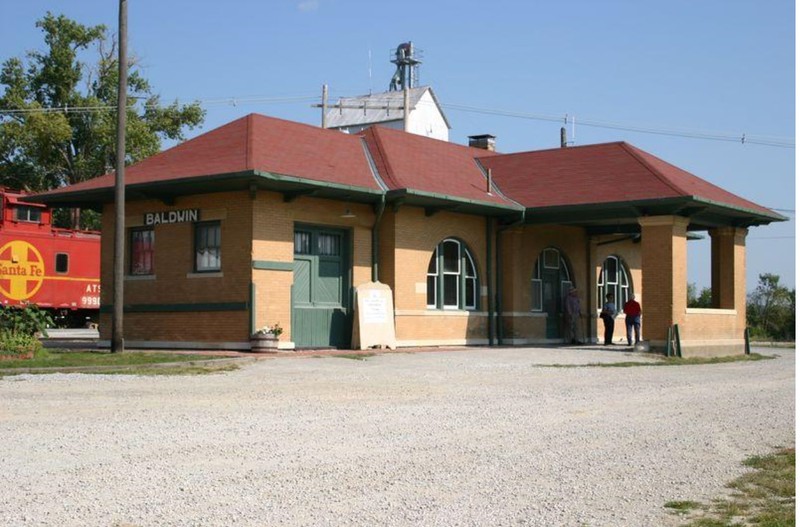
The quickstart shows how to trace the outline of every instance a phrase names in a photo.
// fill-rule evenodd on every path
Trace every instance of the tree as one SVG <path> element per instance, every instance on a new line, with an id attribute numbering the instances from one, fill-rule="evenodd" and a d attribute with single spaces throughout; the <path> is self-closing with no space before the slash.
<path id="1" fill-rule="evenodd" d="M 697 291 L 697 286 L 693 283 L 689 283 L 687 286 L 687 306 L 691 308 L 713 308 L 712 291 L 709 287 L 704 287 L 698 296 Z"/>
<path id="2" fill-rule="evenodd" d="M 116 41 L 108 36 L 105 25 L 85 26 L 62 15 L 56 16 L 49 12 L 35 24 L 43 30 L 46 51 L 29 51 L 27 65 L 19 58 L 7 58 L 0 70 L 0 85 L 5 88 L 0 99 L 0 184 L 29 191 L 41 191 L 87 180 L 109 172 L 116 163 L 116 114 L 118 75 Z M 177 101 L 163 106 L 133 59 L 129 63 L 126 138 L 126 163 L 135 162 L 160 151 L 162 139 L 184 140 L 183 129 L 191 129 L 203 123 L 204 112 L 197 103 L 180 106 Z M 79 52 L 95 49 L 98 57 L 91 67 L 79 60 Z M 76 214 L 72 221 L 73 227 L 79 227 Z"/>
<path id="3" fill-rule="evenodd" d="M 795 290 L 790 290 L 784 286 L 780 285 L 780 276 L 775 274 L 766 273 L 759 275 L 759 283 L 755 290 L 748 295 L 747 314 L 747 321 L 756 336 L 780 340 L 795 340 Z"/>

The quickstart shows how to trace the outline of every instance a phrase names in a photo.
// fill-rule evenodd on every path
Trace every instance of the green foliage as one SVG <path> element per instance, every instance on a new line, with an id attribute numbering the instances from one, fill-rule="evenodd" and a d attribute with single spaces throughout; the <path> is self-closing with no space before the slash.
<path id="1" fill-rule="evenodd" d="M 687 287 L 687 306 L 691 308 L 713 308 L 712 291 L 710 288 L 706 287 L 702 289 L 698 296 L 696 284 L 690 283 Z"/>
<path id="2" fill-rule="evenodd" d="M 58 371 L 70 372 L 77 368 L 88 373 L 99 374 L 158 375 L 190 375 L 221 372 L 235 370 L 240 366 L 227 360 L 221 360 L 217 357 L 192 354 L 188 355 L 168 353 L 141 353 L 133 352 L 117 353 L 101 352 L 59 351 L 53 350 L 49 353 L 43 348 L 33 359 L 23 360 L 5 360 L 0 363 L 2 375 L 14 374 L 16 369 L 21 373 L 29 373 L 31 368 L 43 368 L 37 373 L 52 373 Z"/>
<path id="3" fill-rule="evenodd" d="M 35 336 L 4 330 L 0 332 L 0 355 L 13 356 L 24 356 L 30 353 L 38 357 L 45 353 L 41 343 Z"/>
<path id="4" fill-rule="evenodd" d="M 665 503 L 664 507 L 674 510 L 678 512 L 684 512 L 699 508 L 703 505 L 697 501 L 685 500 L 683 501 L 672 501 Z"/>
<path id="5" fill-rule="evenodd" d="M 767 273 L 759 275 L 759 283 L 756 289 L 748 296 L 747 307 L 747 323 L 751 330 L 751 338 L 790 341 L 795 340 L 795 323 L 796 317 L 795 292 L 780 284 L 780 275 Z"/>
<path id="6" fill-rule="evenodd" d="M 771 455 L 750 458 L 742 464 L 754 469 L 726 485 L 732 492 L 727 496 L 716 500 L 711 504 L 699 504 L 695 502 L 668 502 L 665 506 L 677 513 L 692 516 L 692 520 L 685 524 L 688 527 L 725 527 L 737 525 L 748 525 L 762 527 L 789 527 L 795 525 L 795 448 L 780 449 Z M 682 508 L 680 504 L 693 504 Z"/>
<path id="7" fill-rule="evenodd" d="M 87 180 L 109 172 L 116 162 L 116 113 L 118 78 L 117 43 L 109 37 L 105 26 L 85 26 L 64 16 L 48 13 L 36 24 L 44 33 L 45 50 L 27 52 L 27 65 L 21 58 L 8 58 L 0 69 L 0 86 L 5 87 L 0 100 L 0 134 L 0 185 L 32 191 L 41 191 Z M 132 163 L 157 153 L 161 148 L 161 139 L 182 140 L 185 127 L 191 129 L 203 123 L 204 112 L 198 104 L 180 105 L 176 102 L 163 106 L 132 58 L 129 62 L 128 91 L 129 100 L 126 117 L 126 163 Z M 97 52 L 96 59 L 90 63 L 81 55 L 91 51 Z M 71 225 L 77 228 L 80 215 L 76 214 Z"/>
<path id="8" fill-rule="evenodd" d="M 54 327 L 54 321 L 49 313 L 40 309 L 35 304 L 29 304 L 23 307 L 11 306 L 0 306 L 0 331 L 4 333 L 34 337 L 37 333 L 47 336 L 47 327 Z"/>

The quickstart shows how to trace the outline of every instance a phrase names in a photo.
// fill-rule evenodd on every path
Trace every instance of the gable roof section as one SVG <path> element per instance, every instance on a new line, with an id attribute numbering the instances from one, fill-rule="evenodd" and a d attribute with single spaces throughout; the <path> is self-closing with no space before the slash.
<path id="1" fill-rule="evenodd" d="M 125 171 L 126 188 L 134 189 L 187 181 L 195 181 L 226 177 L 230 178 L 259 176 L 360 189 L 378 194 L 382 189 L 371 170 L 360 138 L 331 130 L 324 130 L 317 127 L 256 114 L 250 114 L 127 167 Z M 107 174 L 98 178 L 36 195 L 44 201 L 49 201 L 48 197 L 85 192 L 113 190 L 115 174 Z"/>
<path id="2" fill-rule="evenodd" d="M 491 167 L 494 180 L 505 193 L 528 208 L 539 208 L 587 205 L 630 203 L 684 198 L 777 219 L 782 217 L 763 207 L 733 194 L 694 175 L 624 142 L 611 143 L 484 157 L 480 161 L 487 169 Z"/>
<path id="3" fill-rule="evenodd" d="M 495 187 L 491 193 L 487 193 L 487 178 L 475 158 L 498 156 L 493 152 L 464 146 L 377 126 L 373 126 L 361 133 L 366 142 L 380 176 L 391 193 L 421 196 L 431 196 L 458 201 L 484 204 L 490 206 L 521 210 L 519 205 L 505 196 Z"/>
<path id="4" fill-rule="evenodd" d="M 354 108 L 329 108 L 326 113 L 326 127 L 331 128 L 342 128 L 346 127 L 368 125 L 385 122 L 403 120 L 403 113 L 404 95 L 403 91 L 388 91 L 379 93 L 353 97 L 340 98 L 337 104 Z M 432 88 L 428 86 L 409 88 L 409 104 L 412 110 L 417 106 L 426 92 L 430 92 L 432 98 L 448 129 L 451 127 Z"/>

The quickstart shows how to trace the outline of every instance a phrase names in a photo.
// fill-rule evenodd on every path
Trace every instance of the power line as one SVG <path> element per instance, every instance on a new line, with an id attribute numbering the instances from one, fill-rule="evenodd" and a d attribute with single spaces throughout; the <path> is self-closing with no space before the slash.
<path id="1" fill-rule="evenodd" d="M 756 135 L 738 134 L 727 132 L 710 132 L 641 125 L 602 120 L 583 118 L 568 114 L 562 115 L 531 113 L 479 107 L 452 103 L 441 103 L 442 107 L 458 111 L 481 114 L 560 123 L 659 135 L 728 142 L 794 149 L 796 143 L 791 139 Z M 252 104 L 273 104 L 305 102 L 319 99 L 319 95 L 300 95 L 298 96 L 272 97 L 261 96 L 216 98 L 212 99 L 199 99 L 191 102 L 205 107 L 225 105 L 234 106 Z M 72 107 L 0 109 L 0 114 L 13 115 L 21 115 L 37 113 L 88 113 L 115 110 L 115 105 L 93 105 Z M 372 96 L 371 101 L 378 102 L 389 99 Z M 145 108 L 158 106 L 144 104 Z M 418 101 L 417 104 L 425 104 L 425 101 Z M 426 104 L 437 104 L 431 101 Z"/>
<path id="2" fill-rule="evenodd" d="M 762 136 L 748 136 L 744 134 L 692 131 L 659 127 L 651 127 L 600 120 L 584 119 L 568 115 L 562 116 L 528 113 L 484 108 L 454 104 L 444 103 L 440 105 L 454 110 L 482 114 L 554 122 L 559 122 L 598 128 L 615 129 L 643 133 L 700 139 L 752 144 L 785 148 L 795 148 L 794 140 L 779 138 L 773 138 Z"/>
<path id="3" fill-rule="evenodd" d="M 205 99 L 193 101 L 188 104 L 199 104 L 202 106 L 215 106 L 224 105 L 237 106 L 241 104 L 278 103 L 283 103 L 304 102 L 318 99 L 318 96 L 310 96 L 278 97 L 235 97 L 212 99 Z M 17 115 L 51 113 L 91 113 L 105 111 L 116 111 L 116 105 L 93 105 L 91 106 L 70 106 L 43 108 L 43 107 L 9 109 L 0 109 L 0 114 Z M 144 104 L 144 108 L 158 108 L 160 104 Z"/>

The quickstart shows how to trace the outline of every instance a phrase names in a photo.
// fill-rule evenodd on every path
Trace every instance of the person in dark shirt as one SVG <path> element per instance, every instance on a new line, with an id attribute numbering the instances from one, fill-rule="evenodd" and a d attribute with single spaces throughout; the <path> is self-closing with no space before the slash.
<path id="1" fill-rule="evenodd" d="M 614 295 L 610 293 L 606 295 L 606 301 L 600 314 L 601 317 L 604 323 L 604 345 L 611 345 L 613 340 L 613 336 L 615 320 L 617 314 L 617 310 L 614 301 Z"/>
<path id="2" fill-rule="evenodd" d="M 581 311 L 580 299 L 578 291 L 575 287 L 571 287 L 565 302 L 566 324 L 567 333 L 565 341 L 569 344 L 580 344 L 579 332 Z"/>
<path id="3" fill-rule="evenodd" d="M 636 300 L 636 296 L 632 295 L 630 299 L 624 305 L 623 310 L 626 316 L 625 319 L 627 339 L 628 345 L 633 345 L 632 336 L 633 330 L 635 330 L 635 344 L 640 343 L 641 313 L 641 305 Z"/>

